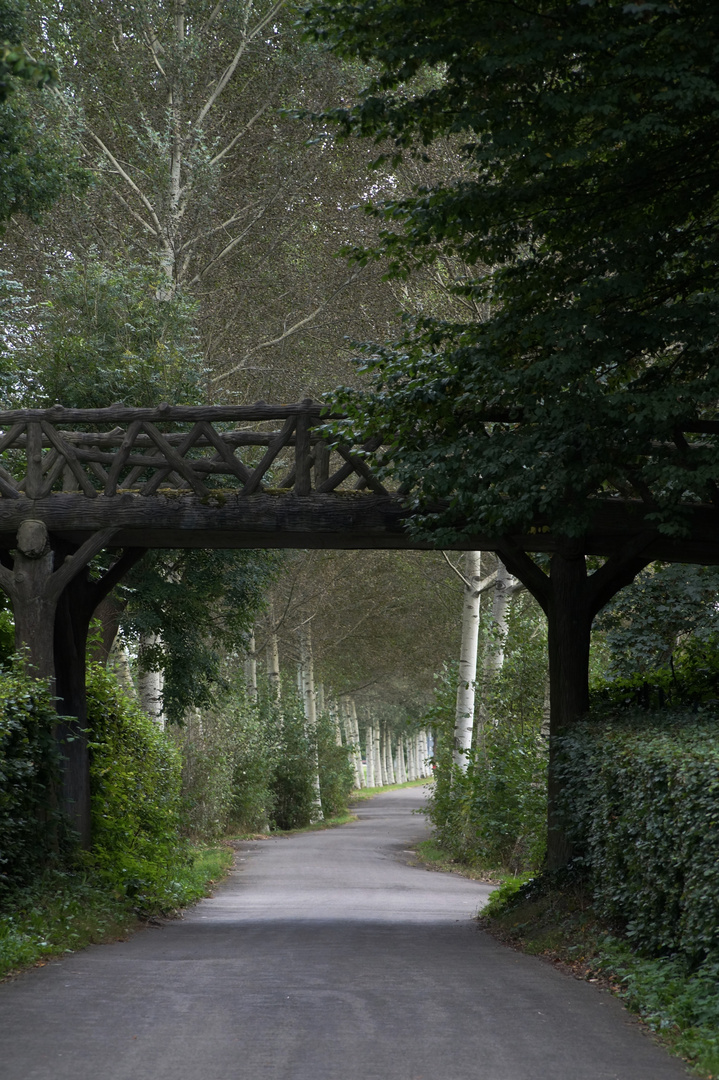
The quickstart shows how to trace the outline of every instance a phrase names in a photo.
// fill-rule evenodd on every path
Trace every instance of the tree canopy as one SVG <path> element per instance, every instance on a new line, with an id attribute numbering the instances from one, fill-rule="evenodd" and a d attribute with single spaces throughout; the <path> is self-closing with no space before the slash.
<path id="1" fill-rule="evenodd" d="M 418 265 L 450 257 L 466 268 L 451 287 L 457 296 L 475 300 L 486 318 L 415 318 L 394 344 L 364 346 L 370 389 L 342 393 L 353 433 L 396 432 L 392 467 L 428 501 L 453 494 L 449 511 L 424 517 L 438 539 L 479 527 L 499 534 L 540 521 L 571 538 L 584 532 L 597 497 L 642 500 L 645 519 L 667 532 L 682 533 L 686 505 L 718 500 L 715 438 L 719 372 L 716 363 L 718 314 L 717 143 L 719 132 L 719 12 L 710 5 L 531 0 L 523 5 L 457 0 L 438 5 L 429 0 L 319 2 L 305 13 L 311 33 L 341 55 L 372 63 L 374 72 L 358 102 L 326 113 L 345 135 L 375 138 L 381 159 L 431 155 L 447 142 L 459 148 L 461 163 L 452 181 L 417 187 L 411 195 L 368 204 L 369 212 L 384 221 L 379 245 L 350 252 L 355 260 L 385 258 L 390 276 L 406 276 Z"/>

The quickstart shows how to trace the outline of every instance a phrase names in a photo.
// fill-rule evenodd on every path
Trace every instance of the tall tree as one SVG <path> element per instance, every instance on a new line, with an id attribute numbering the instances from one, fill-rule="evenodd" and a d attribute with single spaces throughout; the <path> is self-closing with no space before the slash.
<path id="1" fill-rule="evenodd" d="M 424 0 L 317 3 L 307 14 L 311 31 L 341 55 L 375 63 L 374 73 L 356 105 L 330 114 L 345 133 L 375 138 L 391 156 L 429 154 L 446 138 L 460 143 L 463 166 L 451 181 L 369 205 L 386 226 L 379 246 L 354 252 L 358 262 L 383 256 L 400 279 L 416 265 L 458 256 L 470 269 L 452 288 L 488 308 L 485 320 L 417 318 L 399 343 L 367 348 L 370 388 L 340 398 L 351 414 L 347 433 L 392 431 L 395 475 L 414 486 L 419 507 L 451 497 L 444 512 L 425 514 L 415 526 L 442 544 L 479 529 L 495 536 L 502 561 L 533 591 L 549 616 L 553 733 L 574 720 L 588 705 L 589 636 L 593 617 L 647 562 L 646 547 L 654 532 L 677 536 L 689 530 L 693 509 L 719 505 L 716 436 L 719 229 L 716 208 L 719 59 L 719 13 L 684 1 L 635 5 L 532 0 L 520 7 L 473 0 L 437 5 Z M 587 572 L 584 537 L 598 510 L 628 501 L 645 529 L 593 574 Z M 540 526 L 563 538 L 548 575 L 506 539 L 510 533 Z M 554 819 L 549 862 L 560 863 L 569 855 Z"/>
<path id="2" fill-rule="evenodd" d="M 53 91 L 53 109 L 64 111 L 66 135 L 76 143 L 95 181 L 85 202 L 66 202 L 55 214 L 47 234 L 15 232 L 7 249 L 26 275 L 32 264 L 40 286 L 49 254 L 59 247 L 81 259 L 98 247 L 103 259 L 123 258 L 159 270 L 158 298 L 183 293 L 196 299 L 207 369 L 205 399 L 316 395 L 348 373 L 346 333 L 365 338 L 371 325 L 395 326 L 396 299 L 376 272 L 345 267 L 334 255 L 339 247 L 366 234 L 367 222 L 357 205 L 364 194 L 367 152 L 363 149 L 330 150 L 331 135 L 319 125 L 289 119 L 281 110 L 304 105 L 315 108 L 356 78 L 355 72 L 300 38 L 293 14 L 282 0 L 178 0 L 135 4 L 120 0 L 100 5 L 84 0 L 61 4 L 30 0 L 37 52 L 53 59 L 62 75 L 62 87 Z"/>

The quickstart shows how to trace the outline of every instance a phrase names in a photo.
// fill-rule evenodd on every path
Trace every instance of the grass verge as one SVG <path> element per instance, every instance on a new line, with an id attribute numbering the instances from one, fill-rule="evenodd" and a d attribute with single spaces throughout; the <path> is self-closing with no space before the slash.
<path id="1" fill-rule="evenodd" d="M 419 861 L 429 868 L 442 872 L 453 873 L 474 880 L 494 884 L 501 882 L 507 875 L 500 870 L 489 869 L 460 862 L 447 854 L 434 839 L 428 839 L 417 844 L 413 850 L 416 854 Z"/>
<path id="2" fill-rule="evenodd" d="M 252 834 L 251 838 L 257 839 L 258 838 L 266 839 L 275 836 L 286 836 L 315 831 L 320 831 L 343 825 L 353 821 L 357 820 L 356 816 L 349 810 L 342 814 L 313 823 L 309 825 L 286 830 L 274 829 L 270 832 L 261 836 L 258 834 Z M 248 837 L 240 837 L 245 839 Z"/>
<path id="3" fill-rule="evenodd" d="M 5 897 L 0 908 L 0 980 L 16 974 L 31 966 L 41 966 L 54 957 L 73 952 L 88 945 L 124 939 L 143 922 L 131 898 L 121 895 L 98 876 L 82 870 L 48 872 L 30 885 Z M 232 862 L 234 852 L 228 847 L 193 847 L 191 860 L 175 869 L 185 905 L 190 904 L 207 895 L 214 882 L 223 877 Z"/>
<path id="4" fill-rule="evenodd" d="M 507 879 L 495 893 L 479 918 L 480 924 L 499 940 L 526 953 L 541 956 L 578 978 L 601 985 L 620 997 L 629 1009 L 637 1014 L 668 1049 L 692 1065 L 696 1074 L 709 1080 L 719 1080 L 719 964 L 706 964 L 691 972 L 682 958 L 647 958 L 632 952 L 628 942 L 615 934 L 598 918 L 591 905 L 591 898 L 579 882 L 552 888 L 539 878 L 520 889 L 520 879 Z"/>

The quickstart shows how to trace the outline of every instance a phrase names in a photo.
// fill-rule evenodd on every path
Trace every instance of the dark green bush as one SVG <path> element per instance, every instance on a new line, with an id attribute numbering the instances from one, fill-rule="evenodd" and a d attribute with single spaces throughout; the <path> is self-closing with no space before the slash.
<path id="1" fill-rule="evenodd" d="M 180 835 L 181 756 L 165 734 L 122 692 L 113 676 L 99 665 L 91 665 L 88 674 L 88 723 L 92 734 L 91 771 L 93 847 L 87 858 L 104 879 L 122 894 L 131 898 L 139 911 L 171 910 L 186 901 L 184 875 L 179 872 L 189 861 L 188 851 Z"/>
<path id="2" fill-rule="evenodd" d="M 595 714 L 561 738 L 560 775 L 563 781 L 562 810 L 569 836 L 589 877 L 597 911 L 624 933 L 638 950 L 649 955 L 682 955 L 690 965 L 719 960 L 719 714 L 708 708 L 699 712 L 677 711 L 660 716 L 637 710 Z"/>
<path id="3" fill-rule="evenodd" d="M 301 828 L 311 823 L 317 812 L 317 798 L 314 784 L 316 771 L 314 742 L 306 730 L 304 718 L 299 708 L 290 709 L 287 702 L 283 702 L 283 719 L 278 738 L 271 787 L 273 795 L 272 826 L 278 829 Z"/>
<path id="4" fill-rule="evenodd" d="M 58 718 L 46 684 L 25 675 L 19 662 L 14 668 L 0 672 L 0 892 L 26 883 L 50 862 L 57 861 L 62 843 L 62 821 L 50 808 L 49 794 L 56 783 L 58 760 L 53 733 Z"/>
<path id="5" fill-rule="evenodd" d="M 679 655 L 669 665 L 605 681 L 591 692 L 593 705 L 630 709 L 661 710 L 669 708 L 714 704 L 719 702 L 719 649 L 715 636 L 709 639 L 686 639 Z"/>

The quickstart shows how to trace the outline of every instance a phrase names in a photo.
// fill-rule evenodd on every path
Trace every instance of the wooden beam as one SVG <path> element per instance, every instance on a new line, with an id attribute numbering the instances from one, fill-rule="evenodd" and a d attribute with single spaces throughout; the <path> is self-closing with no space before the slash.
<path id="1" fill-rule="evenodd" d="M 432 542 L 415 540 L 406 529 L 411 513 L 398 497 L 349 492 L 326 494 L 313 492 L 299 499 L 291 493 L 245 495 L 236 491 L 214 492 L 203 498 L 185 492 L 163 491 L 149 498 L 119 490 L 116 495 L 88 500 L 79 492 L 53 494 L 41 499 L 0 499 L 0 546 L 13 549 L 18 526 L 26 519 L 42 520 L 52 534 L 80 543 L 91 533 L 110 528 L 117 530 L 110 547 L 324 548 L 434 549 Z M 719 565 L 719 515 L 712 505 L 698 507 L 687 514 L 688 535 L 678 538 L 657 534 L 645 546 L 646 528 L 641 502 L 610 500 L 598 507 L 580 546 L 585 554 L 611 556 L 640 536 L 646 561 L 660 560 Z M 533 532 L 504 536 L 469 533 L 450 545 L 443 540 L 440 547 L 458 550 L 499 550 L 505 545 L 526 552 L 555 552 L 565 543 L 539 525 Z"/>

